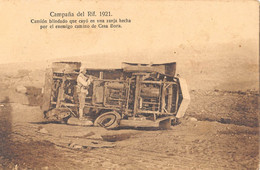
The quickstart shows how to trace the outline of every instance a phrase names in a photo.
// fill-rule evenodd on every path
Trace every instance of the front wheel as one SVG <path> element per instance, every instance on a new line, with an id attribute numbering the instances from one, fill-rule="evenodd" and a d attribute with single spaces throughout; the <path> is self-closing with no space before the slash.
<path id="1" fill-rule="evenodd" d="M 103 127 L 108 129 L 112 129 L 118 127 L 119 125 L 119 121 L 121 118 L 120 114 L 116 112 L 107 112 L 105 113 L 104 113 L 97 117 L 94 123 L 94 126 L 98 126 Z"/>

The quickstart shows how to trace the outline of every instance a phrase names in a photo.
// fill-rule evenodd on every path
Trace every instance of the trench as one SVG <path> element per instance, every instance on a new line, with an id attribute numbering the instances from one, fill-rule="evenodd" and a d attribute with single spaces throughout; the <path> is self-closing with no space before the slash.
<path id="1" fill-rule="evenodd" d="M 55 168 L 57 163 L 60 159 L 65 159 L 58 149 L 56 149 L 55 144 L 49 141 L 44 140 L 40 141 L 36 140 L 28 139 L 26 133 L 22 134 L 24 139 L 18 141 L 15 135 L 15 131 L 13 128 L 13 120 L 12 113 L 13 109 L 11 105 L 9 97 L 5 97 L 4 100 L 0 101 L 0 169 L 14 169 L 18 168 L 27 169 L 40 169 L 44 167 Z M 71 167 L 70 163 L 66 159 L 66 163 L 61 162 L 59 166 L 62 167 L 62 164 L 67 167 Z"/>

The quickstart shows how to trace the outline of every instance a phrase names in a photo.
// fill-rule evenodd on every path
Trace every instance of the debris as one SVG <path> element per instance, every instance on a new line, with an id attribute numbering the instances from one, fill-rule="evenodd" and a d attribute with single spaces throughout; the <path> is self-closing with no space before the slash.
<path id="1" fill-rule="evenodd" d="M 95 134 L 93 135 L 88 137 L 88 139 L 98 140 L 102 140 L 102 138 L 100 134 Z"/>
<path id="2" fill-rule="evenodd" d="M 67 123 L 73 125 L 85 126 L 89 126 L 93 125 L 93 122 L 88 120 L 80 120 L 77 118 L 71 117 L 70 120 L 69 118 Z"/>
<path id="3" fill-rule="evenodd" d="M 16 87 L 16 92 L 26 94 L 27 90 L 27 88 L 21 85 L 20 85 Z"/>
<path id="4" fill-rule="evenodd" d="M 196 122 L 198 120 L 196 118 L 192 117 L 191 116 L 189 120 L 193 122 Z"/>
<path id="5" fill-rule="evenodd" d="M 46 133 L 44 134 L 49 133 L 45 128 L 41 128 L 39 131 L 41 133 Z"/>
<path id="6" fill-rule="evenodd" d="M 110 148 L 115 147 L 115 144 L 113 143 L 101 141 L 81 140 L 76 140 L 72 142 L 67 145 L 71 148 L 77 149 L 90 148 Z"/>
<path id="7" fill-rule="evenodd" d="M 70 142 L 69 147 L 76 149 L 82 149 L 83 147 L 83 146 L 78 144 L 72 143 L 71 144 Z"/>
<path id="8" fill-rule="evenodd" d="M 95 133 L 91 131 L 92 132 L 90 132 L 83 136 L 83 137 L 87 137 L 95 135 Z"/>

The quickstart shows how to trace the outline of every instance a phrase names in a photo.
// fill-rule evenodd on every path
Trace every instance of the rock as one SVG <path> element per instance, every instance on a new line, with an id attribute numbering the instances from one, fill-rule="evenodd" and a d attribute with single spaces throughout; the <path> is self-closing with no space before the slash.
<path id="1" fill-rule="evenodd" d="M 101 136 L 104 141 L 113 142 L 125 140 L 130 138 L 132 134 L 130 133 L 124 133 L 120 134 L 116 134 L 102 135 Z"/>
<path id="2" fill-rule="evenodd" d="M 83 146 L 72 142 L 72 143 L 69 144 L 69 147 L 76 149 L 82 149 L 83 147 Z"/>
<path id="3" fill-rule="evenodd" d="M 79 120 L 78 118 L 70 117 L 72 118 L 68 119 L 67 124 L 75 125 L 84 126 L 92 126 L 93 124 L 93 122 L 88 120 Z"/>
<path id="4" fill-rule="evenodd" d="M 81 139 L 75 139 L 74 141 L 70 141 L 70 144 L 69 142 L 68 147 L 75 149 L 79 149 L 92 148 L 112 148 L 116 146 L 114 143 L 98 140 Z"/>
<path id="5" fill-rule="evenodd" d="M 72 147 L 76 144 L 72 142 L 71 142 L 67 145 L 70 147 Z"/>
<path id="6" fill-rule="evenodd" d="M 101 134 L 95 134 L 93 135 L 88 137 L 88 139 L 102 140 Z"/>
<path id="7" fill-rule="evenodd" d="M 39 131 L 40 133 L 44 133 L 45 134 L 49 132 L 44 128 L 41 128 Z"/>
<path id="8" fill-rule="evenodd" d="M 77 145 L 77 144 L 73 146 L 73 148 L 78 149 L 82 149 L 82 146 L 81 145 Z"/>
<path id="9" fill-rule="evenodd" d="M 27 90 L 27 88 L 21 85 L 20 85 L 16 87 L 16 92 L 26 94 Z"/>
<path id="10" fill-rule="evenodd" d="M 197 121 L 197 119 L 193 117 L 192 117 L 188 120 L 195 122 Z"/>

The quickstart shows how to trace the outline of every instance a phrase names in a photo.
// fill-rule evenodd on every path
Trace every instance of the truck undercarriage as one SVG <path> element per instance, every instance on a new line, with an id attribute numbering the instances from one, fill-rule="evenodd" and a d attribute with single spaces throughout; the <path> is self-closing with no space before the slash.
<path id="1" fill-rule="evenodd" d="M 99 126 L 107 128 L 115 128 L 119 126 L 150 127 L 170 126 L 177 118 L 183 117 L 188 106 L 190 99 L 185 80 L 175 75 L 176 67 L 176 63 L 155 64 L 123 63 L 122 69 L 86 69 L 87 73 L 94 78 L 89 88 L 89 92 L 85 99 L 84 114 L 88 117 L 93 120 L 95 126 Z M 44 101 L 42 108 L 46 118 L 54 120 L 66 120 L 72 117 L 78 117 L 78 111 L 79 103 L 76 91 L 77 79 L 81 65 L 79 62 L 56 62 L 46 72 L 44 92 Z"/>

